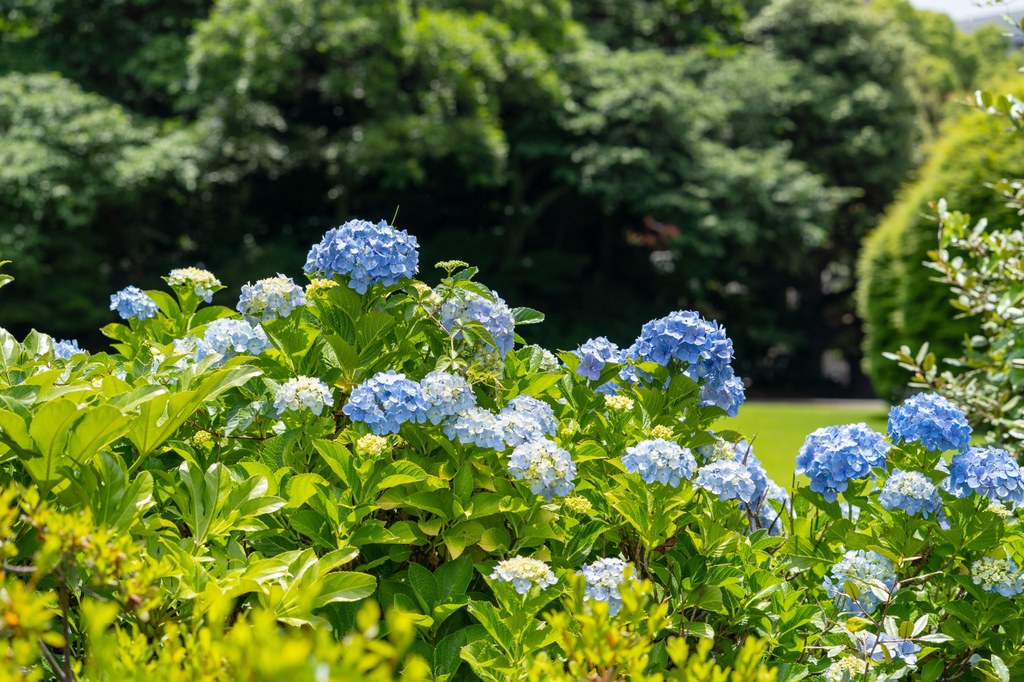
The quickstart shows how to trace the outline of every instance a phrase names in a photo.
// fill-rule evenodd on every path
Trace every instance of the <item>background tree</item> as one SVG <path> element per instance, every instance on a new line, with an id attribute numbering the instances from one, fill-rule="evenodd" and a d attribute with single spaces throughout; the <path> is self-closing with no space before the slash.
<path id="1" fill-rule="evenodd" d="M 152 286 L 158 273 L 202 258 L 232 288 L 259 272 L 290 271 L 304 246 L 328 227 L 352 216 L 396 219 L 421 239 L 425 264 L 454 256 L 479 264 L 486 277 L 515 303 L 573 312 L 535 330 L 536 340 L 568 349 L 600 330 L 625 344 L 643 321 L 674 307 L 696 308 L 725 322 L 738 347 L 739 371 L 759 385 L 827 388 L 818 360 L 827 349 L 857 365 L 857 329 L 848 299 L 857 244 L 920 155 L 928 115 L 940 113 L 988 43 L 949 37 L 950 26 L 895 3 L 726 0 L 546 0 L 539 2 L 460 0 L 262 0 L 190 0 L 173 6 L 144 0 L 19 2 L 0 12 L 0 68 L 15 80 L 62 72 L 47 91 L 116 115 L 117 124 L 100 124 L 101 115 L 44 117 L 47 126 L 30 124 L 33 104 L 12 95 L 0 125 L 9 162 L 2 202 L 21 292 L 9 318 L 20 332 L 45 309 L 64 326 L 50 331 L 84 335 L 106 318 L 105 297 L 129 279 Z M 930 71 L 911 68 L 923 50 L 937 63 L 935 85 L 923 85 Z M 56 167 L 62 169 L 61 194 L 48 191 Z M 83 211 L 57 210 L 69 202 L 85 202 Z M 615 325 L 605 323 L 609 307 L 617 311 Z M 134 277 L 143 261 L 149 281 Z"/>

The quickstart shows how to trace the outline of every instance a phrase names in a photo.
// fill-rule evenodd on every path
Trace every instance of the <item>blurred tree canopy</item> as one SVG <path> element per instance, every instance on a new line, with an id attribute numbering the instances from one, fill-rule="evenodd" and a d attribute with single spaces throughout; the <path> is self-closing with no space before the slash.
<path id="1" fill-rule="evenodd" d="M 725 323 L 736 343 L 741 372 L 763 386 L 820 384 L 822 354 L 836 352 L 856 369 L 859 337 L 850 302 L 858 243 L 921 157 L 922 144 L 952 100 L 1007 48 L 990 34 L 961 36 L 945 16 L 913 11 L 905 1 L 725 0 L 184 0 L 12 0 L 0 15 L 0 257 L 14 260 L 17 297 L 5 307 L 5 322 L 20 332 L 36 324 L 57 335 L 82 335 L 107 320 L 106 295 L 130 281 L 146 287 L 171 268 L 201 262 L 232 286 L 279 271 L 297 275 L 306 249 L 326 229 L 350 217 L 392 218 L 421 239 L 425 269 L 441 254 L 471 260 L 511 303 L 566 311 L 538 329 L 534 340 L 569 349 L 600 328 L 627 345 L 644 321 L 671 308 L 693 307 Z"/>

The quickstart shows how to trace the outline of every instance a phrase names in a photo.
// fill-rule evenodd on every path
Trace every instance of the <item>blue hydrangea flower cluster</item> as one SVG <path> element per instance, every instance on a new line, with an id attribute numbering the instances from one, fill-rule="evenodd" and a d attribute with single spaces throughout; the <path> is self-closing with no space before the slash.
<path id="1" fill-rule="evenodd" d="M 454 416 L 474 406 L 477 402 L 472 388 L 465 378 L 459 375 L 441 371 L 435 371 L 428 374 L 421 380 L 420 385 L 426 406 L 426 419 L 435 425 L 447 418 Z"/>
<path id="2" fill-rule="evenodd" d="M 1002 558 L 984 557 L 971 565 L 971 574 L 973 583 L 981 586 L 983 590 L 1010 598 L 1014 597 L 1024 591 L 1024 576 L 1012 558 Z"/>
<path id="3" fill-rule="evenodd" d="M 281 384 L 276 393 L 273 406 L 278 416 L 287 411 L 299 411 L 307 409 L 319 416 L 325 407 L 331 407 L 334 403 L 329 387 L 325 383 L 314 377 L 301 376 L 292 378 Z"/>
<path id="4" fill-rule="evenodd" d="M 384 435 L 398 432 L 402 424 L 408 422 L 421 423 L 425 422 L 427 406 L 420 385 L 392 369 L 375 375 L 354 388 L 348 401 L 342 411 L 354 421 L 367 424 L 372 432 L 377 435 Z"/>
<path id="5" fill-rule="evenodd" d="M 221 318 L 208 324 L 202 337 L 195 341 L 195 361 L 198 362 L 211 355 L 218 355 L 222 362 L 236 355 L 258 355 L 269 348 L 271 344 L 262 327 L 253 325 L 243 319 Z"/>
<path id="6" fill-rule="evenodd" d="M 556 584 L 557 580 L 549 566 L 543 561 L 527 557 L 516 556 L 498 563 L 490 575 L 490 579 L 512 584 L 516 592 L 522 595 L 527 594 L 533 585 L 537 585 L 541 590 Z"/>
<path id="7" fill-rule="evenodd" d="M 68 360 L 74 355 L 85 352 L 80 348 L 77 340 L 57 340 L 53 342 L 52 354 L 55 359 Z"/>
<path id="8" fill-rule="evenodd" d="M 1015 508 L 1024 504 L 1024 471 L 1007 451 L 990 447 L 970 447 L 967 452 L 953 456 L 950 467 L 950 477 L 943 482 L 943 488 L 959 497 L 965 497 L 973 493 L 989 499 L 1007 504 Z"/>
<path id="9" fill-rule="evenodd" d="M 529 396 L 521 395 L 513 398 L 509 403 L 499 414 L 499 418 L 504 434 L 504 439 L 508 446 L 513 448 L 530 441 L 541 439 L 546 435 L 555 435 L 557 424 L 553 410 L 547 403 Z"/>
<path id="10" fill-rule="evenodd" d="M 503 299 L 496 296 L 491 300 L 472 292 L 459 292 L 447 298 L 441 307 L 440 315 L 442 325 L 458 339 L 463 338 L 462 326 L 471 321 L 478 323 L 491 334 L 497 347 L 496 349 L 487 344 L 487 352 L 496 350 L 502 358 L 514 347 L 514 320 L 512 312 Z"/>
<path id="11" fill-rule="evenodd" d="M 738 500 L 749 505 L 754 502 L 756 498 L 757 486 L 748 468 L 738 461 L 722 459 L 709 462 L 699 469 L 694 480 L 695 485 L 717 495 L 720 500 Z"/>
<path id="12" fill-rule="evenodd" d="M 942 504 L 938 489 L 923 473 L 915 471 L 903 471 L 899 469 L 894 469 L 884 485 L 879 497 L 880 503 L 886 510 L 901 509 L 910 515 L 921 515 L 925 518 L 941 512 Z"/>
<path id="13" fill-rule="evenodd" d="M 642 327 L 640 335 L 632 346 L 623 353 L 624 358 L 642 361 L 652 361 L 669 368 L 675 362 L 683 363 L 685 374 L 701 384 L 700 402 L 703 406 L 718 406 L 734 417 L 745 398 L 743 382 L 736 376 L 732 367 L 733 346 L 724 329 L 715 322 L 704 319 L 696 311 L 674 311 L 667 316 L 650 321 Z M 635 379 L 637 373 L 635 369 L 625 374 L 624 379 Z"/>
<path id="14" fill-rule="evenodd" d="M 478 407 L 471 407 L 452 418 L 448 419 L 445 423 L 443 429 L 446 436 L 450 439 L 457 440 L 463 444 L 472 445 L 501 452 L 506 448 L 504 429 L 498 416 L 485 409 Z"/>
<path id="15" fill-rule="evenodd" d="M 901 405 L 890 409 L 888 424 L 888 433 L 892 438 L 892 443 L 911 442 L 919 442 L 928 450 L 936 452 L 952 451 L 962 453 L 969 447 L 972 430 L 963 412 L 954 404 L 942 396 L 932 393 L 923 393 L 912 396 Z"/>
<path id="16" fill-rule="evenodd" d="M 852 550 L 845 553 L 843 559 L 832 567 L 830 576 L 826 574 L 823 585 L 827 593 L 835 599 L 838 608 L 844 612 L 854 614 L 872 614 L 880 603 L 880 599 L 870 588 L 871 583 L 891 593 L 897 583 L 892 561 L 874 551 Z M 852 583 L 856 588 L 858 593 L 855 600 L 846 591 L 846 582 Z"/>
<path id="17" fill-rule="evenodd" d="M 721 373 L 707 378 L 701 388 L 699 399 L 701 406 L 713 406 L 718 407 L 724 411 L 731 417 L 736 417 L 740 407 L 745 402 L 745 387 L 741 379 L 735 373 L 731 366 L 723 369 Z"/>
<path id="18" fill-rule="evenodd" d="M 816 430 L 807 437 L 796 459 L 796 473 L 806 475 L 811 479 L 810 489 L 819 493 L 829 502 L 836 501 L 838 494 L 847 490 L 849 480 L 863 478 L 869 475 L 871 467 L 884 467 L 889 446 L 880 435 L 869 428 L 865 423 L 825 427 Z"/>
<path id="19" fill-rule="evenodd" d="M 695 457 L 689 449 L 681 447 L 678 443 L 659 438 L 639 442 L 636 446 L 627 447 L 621 461 L 628 473 L 638 473 L 645 483 L 650 484 L 657 482 L 677 487 L 683 479 L 691 479 L 697 465 Z"/>
<path id="20" fill-rule="evenodd" d="M 393 227 L 383 220 L 376 224 L 358 219 L 349 221 L 328 231 L 319 242 L 310 249 L 304 269 L 307 274 L 331 278 L 336 275 L 347 276 L 349 288 L 363 295 L 370 286 L 377 284 L 389 286 L 416 275 L 418 271 L 418 243 L 415 237 L 402 230 Z"/>
<path id="21" fill-rule="evenodd" d="M 110 310 L 116 310 L 123 320 L 137 319 L 144 320 L 155 316 L 158 311 L 158 306 L 150 297 L 137 287 L 129 286 L 111 296 Z"/>
<path id="22" fill-rule="evenodd" d="M 564 497 L 574 489 L 574 481 L 576 474 L 576 467 L 568 452 L 549 439 L 538 439 L 518 446 L 511 453 L 508 463 L 508 469 L 511 476 L 528 484 L 532 493 L 542 496 L 548 503 L 556 496 Z"/>
<path id="23" fill-rule="evenodd" d="M 241 293 L 236 309 L 248 318 L 257 319 L 266 322 L 279 317 L 288 317 L 296 307 L 306 305 L 305 291 L 289 277 L 279 274 L 274 277 L 258 280 L 255 285 L 247 284 L 242 286 Z"/>
<path id="24" fill-rule="evenodd" d="M 577 374 L 591 380 L 598 380 L 602 371 L 607 363 L 620 363 L 623 359 L 622 351 L 605 337 L 599 337 L 588 340 L 573 353 L 580 359 L 580 363 L 576 370 Z"/>
<path id="25" fill-rule="evenodd" d="M 877 635 L 873 633 L 863 632 L 858 633 L 860 643 L 859 648 L 862 653 L 869 655 L 872 660 L 876 662 L 893 659 L 902 659 L 909 665 L 914 665 L 917 660 L 916 654 L 921 650 L 920 646 L 908 638 L 894 637 L 884 632 Z"/>
<path id="26" fill-rule="evenodd" d="M 590 600 L 607 602 L 609 607 L 609 613 L 614 616 L 618 613 L 622 605 L 620 587 L 624 580 L 627 564 L 624 560 L 617 558 L 604 558 L 584 565 L 580 573 L 586 581 L 585 592 L 585 599 Z"/>
<path id="27" fill-rule="evenodd" d="M 732 344 L 721 327 L 714 322 L 707 321 L 694 311 L 675 311 L 664 317 L 649 321 L 643 326 L 635 345 L 635 351 L 640 358 L 668 367 L 674 359 L 698 368 L 697 376 L 704 376 L 718 371 L 731 362 L 733 354 Z"/>

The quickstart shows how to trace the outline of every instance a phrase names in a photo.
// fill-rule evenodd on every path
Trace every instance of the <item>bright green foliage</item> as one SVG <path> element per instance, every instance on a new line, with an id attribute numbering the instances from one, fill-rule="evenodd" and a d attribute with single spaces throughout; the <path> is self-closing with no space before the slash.
<path id="1" fill-rule="evenodd" d="M 982 561 L 1024 564 L 1019 512 L 981 496 L 938 491 L 943 513 L 924 518 L 882 506 L 877 493 L 896 467 L 940 484 L 942 455 L 913 443 L 895 444 L 871 476 L 845 482 L 844 507 L 804 488 L 754 497 L 764 472 L 720 408 L 705 403 L 706 376 L 694 382 L 678 363 L 607 364 L 593 381 L 579 375 L 580 357 L 515 342 L 502 358 L 493 330 L 480 321 L 442 324 L 462 298 L 494 297 L 465 262 L 452 260 L 435 286 L 409 279 L 355 293 L 344 274 L 309 288 L 307 303 L 259 326 L 271 345 L 256 356 L 195 356 L 191 344 L 232 311 L 207 304 L 186 288 L 146 291 L 160 310 L 154 317 L 105 326 L 111 353 L 57 355 L 48 336 L 34 331 L 21 341 L 0 332 L 0 643 L 14 674 L 64 680 L 117 677 L 305 679 L 325 674 L 351 679 L 520 680 L 526 678 L 793 681 L 824 673 L 841 656 L 861 656 L 858 631 L 911 639 L 919 658 L 872 661 L 874 678 L 945 679 L 973 656 L 981 669 L 1018 676 L 1024 669 L 1024 612 L 1008 584 L 1003 595 L 974 582 L 969 572 Z M 546 470 L 542 459 L 512 467 L 522 451 L 479 446 L 449 419 L 437 424 L 408 415 L 392 429 L 378 428 L 365 399 L 369 379 L 391 370 L 417 382 L 434 370 L 459 374 L 484 415 L 533 397 L 541 435 L 525 436 L 524 452 L 563 450 L 572 465 L 557 493 L 536 492 Z M 838 588 L 853 599 L 872 588 L 882 609 L 851 618 L 822 585 L 839 558 L 858 548 L 878 552 L 893 564 L 898 590 L 846 583 Z M 700 470 L 674 486 L 642 479 L 622 456 L 641 442 L 661 438 L 687 450 Z M 323 383 L 329 393 L 314 409 L 275 408 L 282 386 L 300 375 Z M 543 579 L 518 584 L 504 572 L 516 556 L 541 566 Z M 543 321 L 538 311 L 518 307 L 507 314 L 518 327 Z M 500 436 L 508 441 L 526 427 L 505 414 Z M 584 571 L 611 584 L 581 584 Z"/>
<path id="2" fill-rule="evenodd" d="M 529 681 L 570 682 L 583 679 L 638 680 L 645 682 L 775 682 L 776 672 L 763 663 L 764 646 L 750 638 L 738 649 L 733 662 L 723 667 L 708 656 L 713 644 L 710 639 L 701 639 L 693 652 L 682 637 L 670 637 L 656 645 L 653 637 L 669 623 L 667 604 L 651 604 L 652 586 L 649 582 L 630 582 L 622 587 L 623 608 L 616 620 L 610 617 L 605 603 L 590 605 L 585 601 L 582 579 L 575 577 L 571 582 L 573 589 L 565 601 L 566 610 L 549 612 L 545 616 L 565 657 L 564 663 L 543 653 L 529 664 Z M 666 656 L 671 662 L 672 672 L 647 672 L 653 656 Z"/>
<path id="3" fill-rule="evenodd" d="M 864 365 L 880 395 L 894 399 L 900 397 L 910 377 L 880 354 L 905 346 L 917 349 L 927 341 L 937 357 L 957 356 L 963 336 L 976 327 L 976 322 L 955 319 L 957 313 L 949 304 L 950 292 L 930 281 L 935 273 L 922 265 L 937 247 L 936 226 L 929 204 L 944 197 L 948 205 L 971 215 L 987 217 L 992 230 L 1014 229 L 1018 224 L 1013 212 L 1004 207 L 1005 199 L 985 184 L 1003 175 L 1017 173 L 1024 148 L 1024 138 L 1007 131 L 1005 124 L 979 111 L 958 117 L 935 147 L 918 180 L 904 189 L 899 201 L 891 207 L 883 223 L 866 240 L 859 266 L 858 310 L 865 322 Z"/>

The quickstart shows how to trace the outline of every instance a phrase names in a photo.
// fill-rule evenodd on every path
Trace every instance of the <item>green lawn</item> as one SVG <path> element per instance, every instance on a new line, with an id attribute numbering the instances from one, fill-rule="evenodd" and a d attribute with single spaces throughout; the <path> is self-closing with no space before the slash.
<path id="1" fill-rule="evenodd" d="M 716 426 L 720 429 L 733 429 L 752 439 L 754 451 L 766 468 L 770 476 L 778 483 L 788 488 L 791 484 L 797 454 L 807 435 L 816 429 L 824 426 L 863 422 L 882 433 L 886 432 L 887 410 L 878 403 L 867 403 L 860 405 L 853 402 L 822 403 L 806 402 L 754 402 L 746 402 L 740 409 L 737 419 L 721 420 Z"/>

